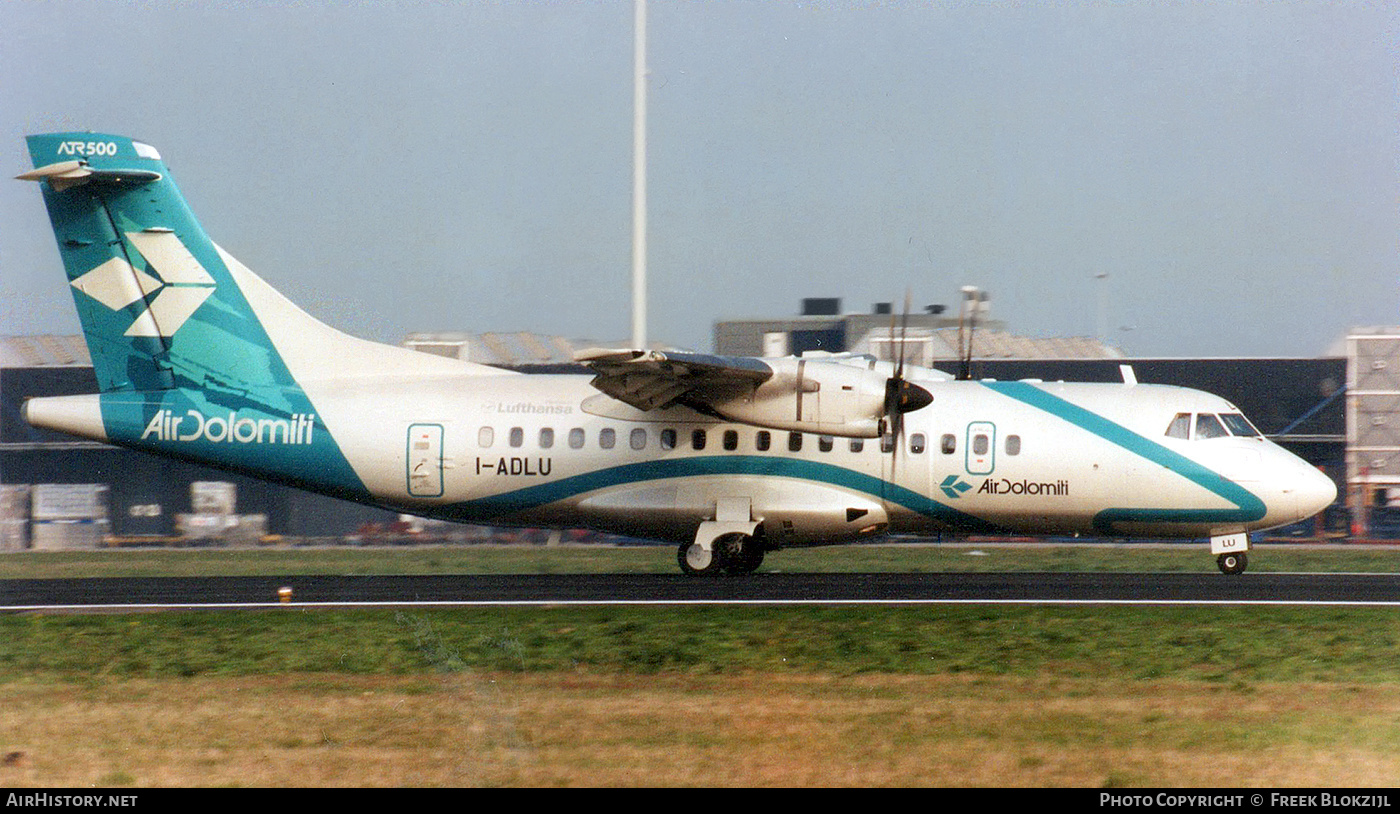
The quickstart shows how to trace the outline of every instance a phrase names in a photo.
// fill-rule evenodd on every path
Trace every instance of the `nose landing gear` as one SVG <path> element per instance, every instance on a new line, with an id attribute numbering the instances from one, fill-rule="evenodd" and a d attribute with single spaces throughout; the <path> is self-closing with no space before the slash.
<path id="1" fill-rule="evenodd" d="M 1221 572 L 1228 575 L 1235 575 L 1243 573 L 1246 569 L 1248 560 L 1247 555 L 1243 552 L 1222 554 L 1217 557 L 1217 564 Z"/>
<path id="2" fill-rule="evenodd" d="M 1232 533 L 1213 535 L 1210 540 L 1211 552 L 1217 555 L 1217 564 L 1221 572 L 1228 575 L 1235 575 L 1243 573 L 1246 569 L 1248 560 L 1246 553 L 1250 548 L 1249 535 L 1245 532 L 1241 531 Z"/>

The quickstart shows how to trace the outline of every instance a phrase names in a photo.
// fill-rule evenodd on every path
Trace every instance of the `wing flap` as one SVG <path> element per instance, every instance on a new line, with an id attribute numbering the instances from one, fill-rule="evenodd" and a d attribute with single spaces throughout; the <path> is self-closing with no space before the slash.
<path id="1" fill-rule="evenodd" d="M 745 357 L 732 357 L 672 351 L 592 348 L 576 352 L 575 359 L 597 373 L 591 383 L 596 389 L 633 407 L 646 411 L 671 406 L 684 397 L 702 395 L 707 402 L 719 395 L 730 395 L 754 388 L 773 377 L 774 370 L 761 360 Z"/>

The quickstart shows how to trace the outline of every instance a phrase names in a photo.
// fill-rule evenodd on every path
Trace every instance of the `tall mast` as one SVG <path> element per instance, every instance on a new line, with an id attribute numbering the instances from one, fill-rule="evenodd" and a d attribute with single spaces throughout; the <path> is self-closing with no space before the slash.
<path id="1" fill-rule="evenodd" d="M 634 45 L 634 115 L 633 130 L 634 152 L 633 181 L 632 310 L 632 348 L 646 348 L 647 340 L 647 267 L 647 210 L 646 193 L 647 189 L 646 106 L 646 0 L 635 0 Z"/>

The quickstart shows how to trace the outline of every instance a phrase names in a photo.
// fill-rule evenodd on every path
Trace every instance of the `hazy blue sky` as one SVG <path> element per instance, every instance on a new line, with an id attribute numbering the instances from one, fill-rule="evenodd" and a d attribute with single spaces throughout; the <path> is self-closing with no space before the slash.
<path id="1" fill-rule="evenodd" d="M 883 3 L 651 2 L 651 338 L 706 350 L 717 318 L 794 314 L 802 296 L 841 296 L 850 311 L 912 291 L 916 303 L 951 302 L 962 284 L 990 290 L 994 316 L 1029 335 L 1092 335 L 1097 329 L 1097 274 L 1105 272 L 1111 339 L 1135 355 L 1318 355 L 1351 324 L 1400 324 L 1400 95 L 1396 91 L 1400 4 L 1323 2 Z M 64 129 L 121 132 L 156 145 L 213 238 L 311 313 L 351 333 L 395 343 L 414 330 L 535 331 L 612 340 L 629 335 L 632 4 L 628 2 L 502 3 L 252 3 L 0 2 L 0 153 L 6 178 L 29 168 L 22 135 Z M 0 183 L 0 334 L 78 331 L 39 193 L 31 183 Z"/>

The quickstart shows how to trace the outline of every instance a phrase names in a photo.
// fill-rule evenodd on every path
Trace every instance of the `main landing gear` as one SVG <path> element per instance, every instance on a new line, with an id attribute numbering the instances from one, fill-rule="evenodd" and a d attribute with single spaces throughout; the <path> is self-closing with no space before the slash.
<path id="1" fill-rule="evenodd" d="M 1217 557 L 1217 564 L 1221 572 L 1228 575 L 1235 575 L 1243 573 L 1247 567 L 1248 559 L 1246 553 L 1242 552 L 1236 553 L 1228 553 L 1222 554 Z"/>
<path id="2" fill-rule="evenodd" d="M 683 543 L 678 548 L 678 562 L 682 571 L 691 576 L 710 576 L 722 574 L 747 574 L 757 569 L 763 561 L 765 552 L 763 541 L 759 537 L 737 533 L 729 533 L 716 538 L 707 550 L 699 541 Z"/>

